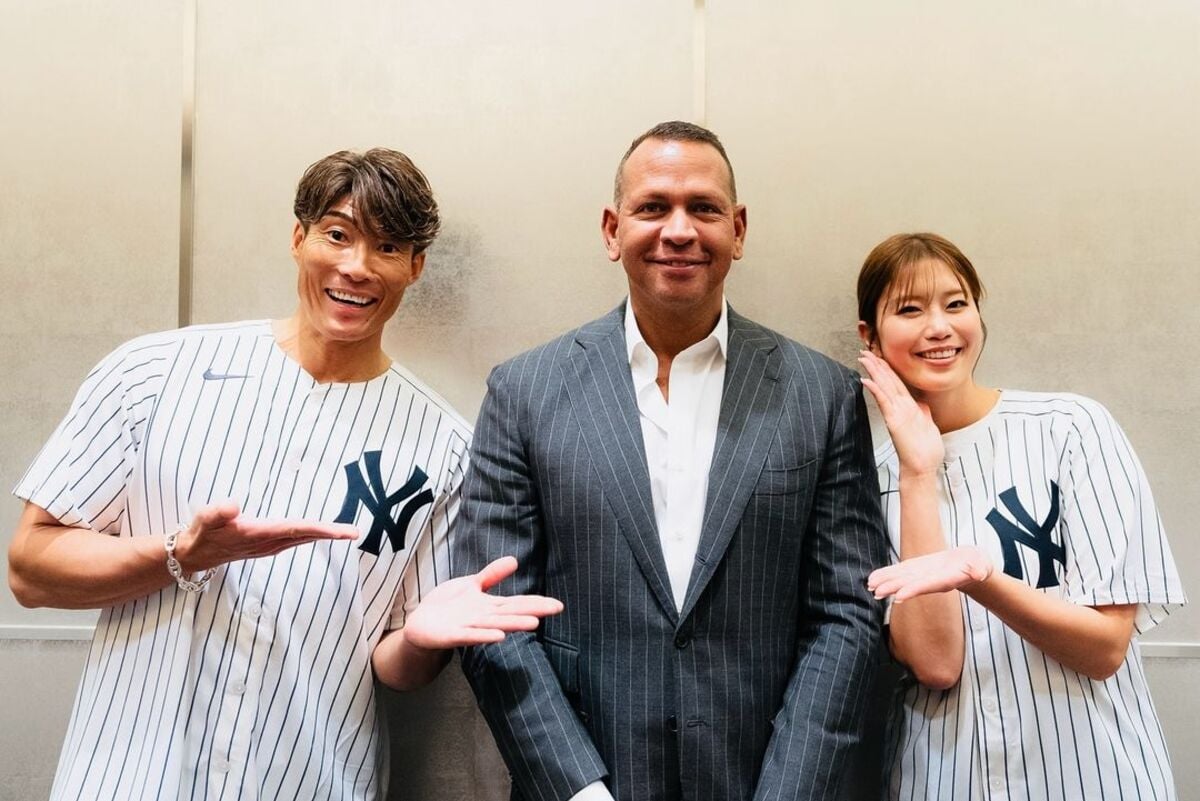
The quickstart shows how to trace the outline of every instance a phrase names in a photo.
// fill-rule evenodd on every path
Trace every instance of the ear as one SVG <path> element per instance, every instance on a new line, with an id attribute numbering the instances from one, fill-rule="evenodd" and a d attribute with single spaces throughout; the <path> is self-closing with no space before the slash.
<path id="1" fill-rule="evenodd" d="M 748 221 L 746 207 L 740 204 L 735 207 L 734 214 L 734 241 L 732 253 L 732 258 L 735 260 L 741 259 L 743 255 L 745 238 Z"/>
<path id="2" fill-rule="evenodd" d="M 410 277 L 408 283 L 409 287 L 418 280 L 423 270 L 425 262 L 426 252 L 423 251 L 412 256 L 410 263 Z"/>
<path id="3" fill-rule="evenodd" d="M 864 321 L 860 320 L 857 324 L 857 332 L 860 339 L 863 343 L 865 349 L 875 352 L 874 333 L 870 326 Z"/>
<path id="4" fill-rule="evenodd" d="M 292 235 L 290 251 L 294 259 L 298 261 L 300 247 L 306 235 L 306 231 L 301 223 L 297 221 L 294 226 Z"/>
<path id="5" fill-rule="evenodd" d="M 605 207 L 602 213 L 601 229 L 607 255 L 610 261 L 616 262 L 620 260 L 621 250 L 617 231 L 619 219 L 619 214 L 617 208 L 611 205 Z"/>

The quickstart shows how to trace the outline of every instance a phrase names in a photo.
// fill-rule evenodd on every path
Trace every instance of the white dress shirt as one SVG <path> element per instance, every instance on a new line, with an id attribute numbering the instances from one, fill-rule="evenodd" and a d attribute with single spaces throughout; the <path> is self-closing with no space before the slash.
<path id="1" fill-rule="evenodd" d="M 628 301 L 625 314 L 626 347 L 636 396 L 650 482 L 656 524 L 676 607 L 682 610 L 699 543 L 707 493 L 708 478 L 714 450 L 725 375 L 728 338 L 728 306 L 723 299 L 721 316 L 711 334 L 676 355 L 670 364 L 668 401 L 657 386 L 658 360 L 642 336 Z M 604 783 L 596 781 L 582 789 L 570 801 L 611 801 L 612 797 Z"/>
<path id="2" fill-rule="evenodd" d="M 669 375 L 669 401 L 657 387 L 658 360 L 639 330 L 631 305 L 627 303 L 625 317 L 626 345 L 636 397 L 651 487 L 655 519 L 677 609 L 682 609 L 699 542 L 707 492 L 708 478 L 716 437 L 725 374 L 728 331 L 727 306 L 723 300 L 721 316 L 711 334 L 673 357 Z"/>

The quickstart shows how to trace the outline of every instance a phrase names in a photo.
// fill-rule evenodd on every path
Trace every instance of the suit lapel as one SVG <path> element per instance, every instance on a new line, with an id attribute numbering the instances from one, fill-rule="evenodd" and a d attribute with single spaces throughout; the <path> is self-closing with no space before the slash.
<path id="1" fill-rule="evenodd" d="M 697 553 L 680 619 L 688 616 L 716 570 L 742 518 L 743 511 L 758 480 L 780 419 L 783 387 L 779 379 L 781 358 L 776 341 L 761 328 L 730 310 L 728 356 L 717 434 L 708 482 L 705 511 Z"/>
<path id="2" fill-rule="evenodd" d="M 622 305 L 606 316 L 579 329 L 571 362 L 577 380 L 568 383 L 568 394 L 606 498 L 656 599 L 672 623 L 678 618 L 654 517 L 652 495 L 635 395 L 625 347 Z"/>

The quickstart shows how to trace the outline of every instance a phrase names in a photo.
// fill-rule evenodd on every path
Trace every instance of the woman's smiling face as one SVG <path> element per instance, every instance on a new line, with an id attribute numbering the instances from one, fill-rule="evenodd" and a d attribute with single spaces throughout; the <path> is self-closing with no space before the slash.
<path id="1" fill-rule="evenodd" d="M 928 259 L 913 265 L 896 278 L 884 293 L 876 309 L 874 344 L 879 353 L 908 387 L 915 397 L 931 399 L 974 388 L 973 373 L 984 343 L 984 330 L 978 306 L 957 275 L 949 266 L 938 260 Z"/>

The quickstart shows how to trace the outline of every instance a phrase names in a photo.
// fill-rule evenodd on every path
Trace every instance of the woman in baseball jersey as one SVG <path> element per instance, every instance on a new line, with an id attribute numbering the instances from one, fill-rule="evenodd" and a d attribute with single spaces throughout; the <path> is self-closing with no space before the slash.
<path id="1" fill-rule="evenodd" d="M 858 277 L 859 333 L 866 346 L 860 359 L 891 438 L 875 452 L 894 564 L 875 571 L 867 582 L 878 598 L 889 598 L 889 643 L 895 658 L 908 668 L 892 718 L 891 799 L 1175 799 L 1167 748 L 1149 694 L 1136 640 L 1185 599 L 1145 474 L 1124 434 L 1104 406 L 1080 395 L 989 389 L 972 377 L 987 335 L 978 307 L 984 291 L 973 265 L 953 243 L 933 234 L 903 234 L 886 239 L 869 254 Z"/>

